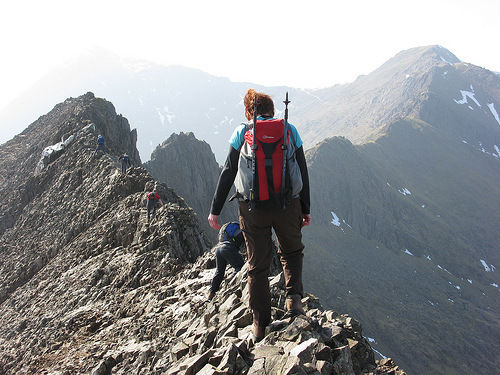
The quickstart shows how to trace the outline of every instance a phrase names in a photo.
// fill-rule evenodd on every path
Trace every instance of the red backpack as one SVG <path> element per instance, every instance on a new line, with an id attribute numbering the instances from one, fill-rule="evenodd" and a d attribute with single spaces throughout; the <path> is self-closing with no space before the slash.
<path id="1" fill-rule="evenodd" d="M 256 158 L 256 200 L 261 201 L 273 200 L 279 197 L 281 191 L 283 168 L 283 157 L 284 119 L 270 119 L 268 120 L 258 120 L 256 124 L 256 128 L 255 132 L 257 141 Z M 245 131 L 244 139 L 251 147 L 253 143 L 252 129 Z M 287 130 L 287 146 L 290 140 L 290 130 Z"/>
<path id="2" fill-rule="evenodd" d="M 158 200 L 160 198 L 159 194 L 152 192 L 150 192 L 146 195 L 148 201 L 149 200 Z"/>

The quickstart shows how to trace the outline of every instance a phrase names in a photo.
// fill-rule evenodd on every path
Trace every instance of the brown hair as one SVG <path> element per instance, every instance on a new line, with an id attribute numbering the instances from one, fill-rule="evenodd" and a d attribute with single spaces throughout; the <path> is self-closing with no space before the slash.
<path id="1" fill-rule="evenodd" d="M 261 115 L 265 114 L 267 115 L 274 116 L 274 105 L 273 101 L 269 95 L 262 93 L 257 92 L 253 89 L 249 89 L 244 97 L 245 113 L 247 120 L 251 120 L 253 118 L 254 106 L 254 98 L 256 98 L 257 106 L 257 115 Z"/>

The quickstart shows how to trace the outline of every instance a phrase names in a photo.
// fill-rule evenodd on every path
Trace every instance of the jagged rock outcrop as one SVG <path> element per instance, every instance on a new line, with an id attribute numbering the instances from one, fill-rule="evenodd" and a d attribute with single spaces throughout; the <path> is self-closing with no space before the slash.
<path id="1" fill-rule="evenodd" d="M 207 303 L 206 296 L 215 263 L 206 239 L 200 229 L 193 211 L 172 189 L 154 180 L 143 167 L 134 167 L 124 174 L 119 171 L 116 161 L 119 154 L 126 151 L 133 156 L 135 150 L 123 148 L 115 141 L 135 134 L 121 124 L 109 103 L 89 94 L 64 102 L 32 125 L 22 135 L 1 146 L 0 195 L 2 208 L 9 208 L 10 221 L 0 234 L 0 374 L 185 374 L 231 374 L 294 373 L 339 374 L 382 373 L 382 364 L 376 365 L 369 343 L 362 337 L 360 325 L 351 318 L 323 310 L 317 299 L 311 295 L 304 299 L 307 317 L 283 318 L 284 298 L 283 276 L 278 272 L 272 279 L 274 323 L 264 341 L 252 347 L 247 339 L 251 324 L 251 312 L 247 309 L 246 268 L 233 276 L 229 275 L 215 299 Z M 150 223 L 146 221 L 144 196 L 155 184 L 164 203 Z M 57 157 L 46 159 L 43 168 L 36 168 L 45 148 L 60 142 L 54 133 L 71 134 L 74 138 L 59 149 Z M 108 135 L 109 154 L 92 157 L 97 133 Z M 393 373 L 402 374 L 400 370 L 392 368 Z"/>
<path id="2" fill-rule="evenodd" d="M 346 315 L 323 309 L 318 299 L 311 295 L 306 296 L 303 301 L 307 315 L 290 318 L 284 317 L 284 280 L 282 272 L 270 278 L 274 322 L 269 328 L 263 341 L 254 345 L 249 340 L 252 318 L 251 312 L 247 307 L 246 266 L 237 274 L 229 275 L 215 299 L 210 302 L 206 300 L 214 265 L 213 254 L 207 253 L 192 264 L 183 264 L 172 257 L 162 255 L 156 250 L 147 250 L 136 248 L 134 252 L 118 248 L 102 252 L 98 262 L 86 262 L 65 272 L 57 286 L 45 281 L 35 287 L 36 303 L 28 306 L 24 300 L 14 300 L 4 312 L 0 331 L 5 338 L 0 344 L 3 353 L 0 368 L 4 373 L 119 374 L 329 374 L 343 375 L 360 374 L 405 374 L 395 364 L 387 360 L 376 363 L 369 342 L 362 336 L 360 323 Z M 122 270 L 117 266 L 125 259 L 136 266 Z M 140 276 L 147 266 L 151 267 L 145 278 Z M 19 310 L 24 312 L 22 319 L 18 318 Z"/>
<path id="3" fill-rule="evenodd" d="M 98 134 L 102 134 L 106 141 L 106 147 L 111 154 L 116 155 L 127 152 L 133 165 L 140 165 L 141 161 L 135 145 L 137 138 L 137 134 L 135 129 L 131 131 L 127 119 L 116 114 L 112 104 L 104 100 L 96 98 L 92 93 L 88 93 L 78 98 L 71 98 L 55 106 L 51 112 L 41 117 L 20 134 L 0 147 L 0 202 L 0 234 L 13 225 L 19 217 L 25 206 L 35 198 L 47 185 L 47 175 L 51 176 L 53 172 L 49 165 L 64 153 L 70 155 L 64 159 L 67 167 L 79 163 L 75 156 L 75 152 L 85 152 L 88 159 L 96 146 L 96 139 Z M 43 175 L 37 174 L 43 168 L 51 170 Z M 87 165 L 81 162 L 82 168 L 89 169 Z M 65 168 L 65 170 L 77 170 L 77 168 Z"/>
<path id="4" fill-rule="evenodd" d="M 216 242 L 217 232 L 210 228 L 207 221 L 207 217 L 209 213 L 213 196 L 221 170 L 210 147 L 206 142 L 198 140 L 192 132 L 173 134 L 151 153 L 151 160 L 143 164 L 155 179 L 166 183 L 182 196 L 188 205 L 194 209 L 198 216 L 200 227 L 204 229 L 207 236 L 212 242 Z M 238 219 L 237 202 L 227 202 L 224 207 L 219 219 L 220 223 Z"/>

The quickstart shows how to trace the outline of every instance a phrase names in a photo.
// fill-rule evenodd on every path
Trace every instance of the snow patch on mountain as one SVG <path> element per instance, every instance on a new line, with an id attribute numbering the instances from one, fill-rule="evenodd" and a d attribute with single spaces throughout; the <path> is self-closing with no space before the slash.
<path id="1" fill-rule="evenodd" d="M 458 100 L 457 99 L 453 99 L 456 103 L 461 104 L 468 104 L 468 98 L 469 98 L 476 103 L 475 104 L 479 107 L 481 107 L 481 105 L 476 99 L 474 96 L 475 94 L 472 85 L 471 86 L 472 91 L 460 90 L 462 97 L 462 99 Z"/>
<path id="2" fill-rule="evenodd" d="M 415 256 L 407 249 L 405 249 L 404 253 L 410 255 L 411 256 Z"/>
<path id="3" fill-rule="evenodd" d="M 494 106 L 494 103 L 490 103 L 487 105 L 490 110 L 490 111 L 499 125 L 500 125 L 500 119 L 498 114 Z"/>
<path id="4" fill-rule="evenodd" d="M 350 228 L 352 229 L 352 226 L 347 223 L 343 218 L 342 221 L 342 222 Z"/>
<path id="5" fill-rule="evenodd" d="M 382 359 L 384 359 L 388 358 L 379 351 L 373 348 L 372 348 L 374 352 L 376 352 L 380 357 L 381 355 Z"/>
<path id="6" fill-rule="evenodd" d="M 156 110 L 161 123 L 163 126 L 165 123 L 165 116 L 162 114 L 160 109 L 159 108 L 155 108 Z"/>
<path id="7" fill-rule="evenodd" d="M 450 62 L 445 59 L 444 57 L 440 56 L 440 59 L 444 62 L 450 65 L 452 65 L 454 64 Z"/>
<path id="8" fill-rule="evenodd" d="M 410 195 L 412 194 L 407 188 L 403 188 L 398 190 L 400 194 L 407 196 L 405 195 Z"/>
<path id="9" fill-rule="evenodd" d="M 78 135 L 82 131 L 90 127 L 93 127 L 95 131 L 95 124 L 91 123 L 74 133 L 69 136 L 65 139 L 62 137 L 60 142 L 53 145 L 48 146 L 42 151 L 41 156 L 38 163 L 37 162 L 36 171 L 39 172 L 47 165 L 61 154 Z"/>
<path id="10" fill-rule="evenodd" d="M 176 117 L 174 113 L 169 110 L 168 106 L 164 106 L 163 109 L 163 111 L 166 117 L 169 124 L 172 124 L 174 118 Z"/>
<path id="11" fill-rule="evenodd" d="M 171 112 L 169 110 L 167 106 L 164 106 L 163 109 L 156 107 L 155 108 L 156 111 L 159 119 L 162 125 L 166 125 L 165 121 L 165 119 L 168 124 L 172 124 L 173 120 L 175 117 L 175 115 Z"/>
<path id="12" fill-rule="evenodd" d="M 483 266 L 485 271 L 487 272 L 491 272 L 492 270 L 488 265 L 485 260 L 481 259 L 480 260 L 480 261 Z"/>
<path id="13" fill-rule="evenodd" d="M 333 217 L 332 222 L 331 220 L 331 224 L 335 225 L 336 226 L 340 227 L 340 221 L 338 216 L 332 211 L 331 212 L 331 213 Z"/>
<path id="14" fill-rule="evenodd" d="M 344 228 L 341 226 L 341 222 L 339 217 L 334 213 L 336 212 L 331 211 L 332 217 L 331 225 L 332 224 L 338 227 L 343 231 L 341 232 L 345 232 Z M 352 227 L 343 220 L 341 221 L 352 229 Z"/>
<path id="15" fill-rule="evenodd" d="M 302 88 L 300 88 L 301 91 L 314 98 L 321 102 L 323 102 L 323 100 L 319 97 L 313 94 L 310 90 Z"/>
<path id="16" fill-rule="evenodd" d="M 223 118 L 219 123 L 220 126 L 227 126 L 231 128 L 233 127 L 234 118 L 229 118 L 228 116 L 224 116 L 224 120 Z"/>

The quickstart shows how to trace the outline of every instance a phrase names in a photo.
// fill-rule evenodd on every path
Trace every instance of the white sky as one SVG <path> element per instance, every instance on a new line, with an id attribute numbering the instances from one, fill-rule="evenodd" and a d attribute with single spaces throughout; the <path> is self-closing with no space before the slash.
<path id="1" fill-rule="evenodd" d="M 322 1 L 225 0 L 221 1 L 160 0 L 89 0 L 83 1 L 59 0 L 10 0 L 0 2 L 0 110 L 35 81 L 60 64 L 92 47 L 101 47 L 122 56 L 143 59 L 167 65 L 183 65 L 200 69 L 213 75 L 229 77 L 232 81 L 244 81 L 266 85 L 282 85 L 307 88 L 325 87 L 352 81 L 359 75 L 369 73 L 401 50 L 424 45 L 437 44 L 444 46 L 462 60 L 500 72 L 500 48 L 496 45 L 500 32 L 500 0 L 378 0 Z"/>

